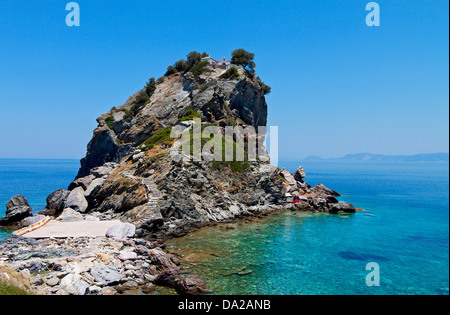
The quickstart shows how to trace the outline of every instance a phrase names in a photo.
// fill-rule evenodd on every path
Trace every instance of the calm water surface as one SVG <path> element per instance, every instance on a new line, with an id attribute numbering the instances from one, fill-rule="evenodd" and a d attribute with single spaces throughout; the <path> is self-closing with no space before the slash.
<path id="1" fill-rule="evenodd" d="M 335 216 L 322 214 L 318 215 L 288 212 L 279 212 L 254 223 L 237 223 L 226 226 L 204 229 L 186 237 L 170 241 L 168 246 L 184 255 L 184 262 L 190 272 L 202 274 L 214 294 L 449 294 L 449 168 L 447 164 L 369 163 L 303 163 L 308 176 L 306 180 L 313 185 L 321 183 L 345 195 L 341 198 L 369 211 L 353 215 Z M 79 167 L 78 160 L 0 160 L 0 215 L 4 214 L 6 202 L 14 195 L 21 194 L 27 198 L 35 212 L 45 209 L 45 198 L 56 189 L 66 188 L 75 176 Z M 368 262 L 377 262 L 381 269 L 381 287 L 366 287 L 365 279 L 368 272 L 364 269 Z M 300 163 L 294 162 L 284 162 L 280 164 L 293 173 Z M 8 231 L 0 230 L 0 238 L 9 235 Z"/>
<path id="2" fill-rule="evenodd" d="M 202 274 L 215 294 L 449 294 L 449 165 L 438 164 L 340 163 L 304 163 L 310 184 L 322 183 L 344 194 L 341 199 L 368 210 L 354 215 L 337 216 L 321 214 L 317 215 L 286 212 L 277 213 L 257 223 L 247 224 L 237 223 L 225 228 L 207 228 L 189 236 L 171 241 L 168 247 L 182 253 L 186 264 L 191 272 Z M 381 269 L 381 287 L 367 287 L 365 279 L 368 273 L 365 269 L 368 262 L 377 262 Z M 299 164 L 286 162 L 282 164 L 293 173 Z"/>

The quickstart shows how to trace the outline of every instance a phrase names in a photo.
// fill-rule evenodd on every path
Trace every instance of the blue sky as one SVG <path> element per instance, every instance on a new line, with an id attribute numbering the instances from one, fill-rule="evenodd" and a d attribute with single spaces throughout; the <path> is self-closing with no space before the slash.
<path id="1" fill-rule="evenodd" d="M 351 153 L 411 154 L 433 152 L 448 152 L 449 132 L 449 63 L 449 25 L 447 0 L 419 1 L 413 0 L 377 1 L 381 8 L 381 27 L 369 28 L 365 23 L 367 0 L 326 1 L 322 0 L 269 1 L 265 0 L 190 1 L 172 0 L 159 1 L 141 0 L 132 1 L 78 0 L 81 10 L 81 26 L 69 28 L 65 23 L 67 1 L 61 0 L 0 1 L 0 148 L 0 158 L 80 158 L 84 155 L 98 116 L 113 107 L 123 104 L 130 95 L 142 88 L 148 78 L 163 76 L 166 67 L 193 50 L 206 51 L 216 58 L 229 57 L 231 50 L 244 48 L 256 54 L 257 74 L 273 89 L 267 100 L 269 107 L 269 124 L 279 126 L 279 154 L 281 158 L 301 158 L 311 155 L 333 157 Z"/>

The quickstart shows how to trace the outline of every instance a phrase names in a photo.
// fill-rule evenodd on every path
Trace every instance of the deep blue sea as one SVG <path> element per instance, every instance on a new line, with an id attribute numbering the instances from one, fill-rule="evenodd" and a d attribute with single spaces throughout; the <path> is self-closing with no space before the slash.
<path id="1" fill-rule="evenodd" d="M 344 195 L 341 199 L 369 211 L 343 216 L 303 214 L 283 212 L 270 216 L 262 221 L 249 224 L 236 223 L 233 229 L 205 229 L 169 244 L 169 248 L 203 257 L 188 266 L 192 271 L 202 274 L 215 294 L 449 294 L 449 164 L 371 163 L 306 163 L 302 163 L 308 176 L 305 180 L 311 184 L 322 183 Z M 5 213 L 5 204 L 13 195 L 22 194 L 27 198 L 35 212 L 45 209 L 45 198 L 54 190 L 67 187 L 74 178 L 79 167 L 79 160 L 0 160 L 0 217 Z M 366 282 L 366 264 L 374 261 L 380 265 L 380 287 L 367 287 Z M 294 173 L 300 162 L 281 162 L 280 166 Z M 0 238 L 8 233 L 0 230 Z"/>
<path id="2" fill-rule="evenodd" d="M 191 272 L 202 274 L 214 294 L 339 294 L 403 294 L 449 294 L 449 166 L 444 164 L 371 163 L 302 163 L 308 175 L 306 181 L 313 185 L 321 183 L 343 194 L 342 199 L 368 211 L 350 215 L 303 214 L 287 211 L 273 215 L 257 223 L 238 223 L 228 229 L 207 228 L 181 239 L 170 241 L 169 248 L 182 252 Z M 369 262 L 376 262 L 380 268 L 380 287 L 368 287 L 365 279 L 370 271 L 365 271 Z M 284 162 L 279 165 L 294 173 L 300 163 L 294 162 Z"/>

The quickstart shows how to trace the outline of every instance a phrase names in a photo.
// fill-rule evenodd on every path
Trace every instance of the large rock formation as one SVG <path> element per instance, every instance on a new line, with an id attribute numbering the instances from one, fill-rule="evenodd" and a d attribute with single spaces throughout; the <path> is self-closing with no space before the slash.
<path id="1" fill-rule="evenodd" d="M 197 162 L 187 158 L 173 159 L 174 153 L 181 140 L 167 136 L 171 130 L 180 135 L 182 131 L 195 128 L 194 117 L 203 129 L 208 126 L 217 127 L 223 135 L 226 126 L 258 127 L 266 125 L 268 112 L 265 97 L 266 86 L 256 75 L 240 66 L 236 66 L 240 77 L 231 80 L 221 77 L 227 70 L 208 66 L 202 73 L 193 75 L 192 71 L 164 76 L 130 97 L 124 105 L 112 109 L 98 118 L 98 125 L 88 146 L 86 156 L 82 160 L 78 176 L 69 187 L 69 191 L 59 190 L 48 197 L 48 208 L 58 213 L 67 207 L 82 213 L 94 213 L 101 219 L 116 219 L 135 224 L 137 236 L 150 236 L 156 233 L 181 234 L 189 230 L 188 226 L 195 226 L 286 207 L 312 211 L 335 212 L 349 212 L 351 207 L 338 203 L 337 194 L 321 185 L 313 188 L 302 180 L 306 175 L 301 166 L 294 175 L 272 166 L 261 158 L 254 161 L 232 162 L 220 162 L 203 159 Z M 253 136 L 245 134 L 246 143 Z"/>

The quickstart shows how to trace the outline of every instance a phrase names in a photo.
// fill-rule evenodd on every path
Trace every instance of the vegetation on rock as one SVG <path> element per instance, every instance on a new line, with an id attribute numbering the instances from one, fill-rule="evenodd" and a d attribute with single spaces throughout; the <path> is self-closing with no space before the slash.
<path id="1" fill-rule="evenodd" d="M 220 76 L 220 78 L 225 79 L 234 80 L 238 80 L 240 76 L 238 71 L 236 67 L 231 67 L 230 69 L 225 72 L 225 73 Z"/>
<path id="2" fill-rule="evenodd" d="M 172 144 L 173 140 L 170 135 L 171 135 L 172 127 L 167 127 L 165 128 L 160 130 L 148 139 L 141 144 L 140 147 L 142 149 L 151 149 L 155 147 L 153 146 L 160 145 L 164 145 L 169 146 Z"/>
<path id="3" fill-rule="evenodd" d="M 238 49 L 232 52 L 232 56 L 231 63 L 236 65 L 240 65 L 249 70 L 253 72 L 254 72 L 254 68 L 256 67 L 255 61 L 254 63 L 255 54 L 249 52 L 243 49 Z"/>

